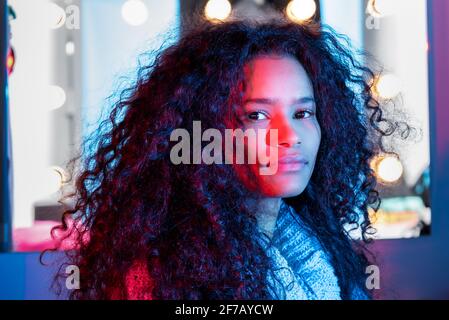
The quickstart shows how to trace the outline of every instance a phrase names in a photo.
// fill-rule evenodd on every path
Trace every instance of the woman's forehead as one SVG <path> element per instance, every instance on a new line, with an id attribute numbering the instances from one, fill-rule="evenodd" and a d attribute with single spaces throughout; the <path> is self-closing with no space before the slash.
<path id="1" fill-rule="evenodd" d="M 270 94 L 275 98 L 279 96 L 285 96 L 286 94 L 306 96 L 313 96 L 313 92 L 310 80 L 305 70 L 296 58 L 289 56 L 284 56 L 275 55 L 271 56 L 262 56 L 252 59 L 245 67 L 245 78 L 246 86 L 245 95 L 254 98 L 270 98 Z"/>

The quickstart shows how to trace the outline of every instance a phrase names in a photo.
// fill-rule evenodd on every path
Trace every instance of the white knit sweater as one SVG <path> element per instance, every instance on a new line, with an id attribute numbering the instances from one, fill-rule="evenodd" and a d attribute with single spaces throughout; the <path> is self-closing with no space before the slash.
<path id="1" fill-rule="evenodd" d="M 338 281 L 327 255 L 316 238 L 309 233 L 305 228 L 298 214 L 282 200 L 280 211 L 271 240 L 261 229 L 258 239 L 266 251 L 268 256 L 272 259 L 273 266 L 268 273 L 267 280 L 269 291 L 273 299 L 278 300 L 337 300 L 341 299 Z M 353 299 L 366 299 L 367 297 L 360 291 L 353 295 Z"/>

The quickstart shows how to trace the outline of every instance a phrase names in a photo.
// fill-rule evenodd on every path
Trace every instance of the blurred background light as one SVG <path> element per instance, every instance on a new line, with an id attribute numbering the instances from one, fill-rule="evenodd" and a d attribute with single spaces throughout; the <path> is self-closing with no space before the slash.
<path id="1" fill-rule="evenodd" d="M 72 41 L 67 41 L 65 46 L 65 50 L 67 55 L 70 56 L 74 55 L 75 51 L 75 43 Z"/>
<path id="2" fill-rule="evenodd" d="M 66 94 L 64 89 L 58 86 L 54 85 L 47 86 L 47 90 L 42 93 L 44 94 L 43 99 L 45 99 L 45 102 L 47 110 L 50 111 L 57 109 L 61 107 L 65 104 L 66 100 Z"/>
<path id="3" fill-rule="evenodd" d="M 286 9 L 286 13 L 288 18 L 294 22 L 301 23 L 305 21 L 309 20 L 315 15 L 317 8 L 316 4 L 314 0 L 293 0 L 288 3 Z"/>
<path id="4" fill-rule="evenodd" d="M 375 171 L 376 175 L 380 180 L 381 182 L 390 183 L 394 183 L 400 180 L 403 174 L 404 170 L 403 166 L 401 162 L 397 156 L 391 155 L 380 155 L 373 160 L 371 164 L 372 169 Z"/>
<path id="5" fill-rule="evenodd" d="M 6 62 L 8 75 L 10 75 L 12 72 L 14 68 L 15 62 L 15 54 L 13 49 L 11 47 L 8 52 L 7 59 L 7 64 Z"/>
<path id="6" fill-rule="evenodd" d="M 132 26 L 138 26 L 143 24 L 147 21 L 148 17 L 148 10 L 145 4 L 140 0 L 127 0 L 123 5 L 121 10 L 122 16 L 126 23 Z"/>
<path id="7" fill-rule="evenodd" d="M 369 0 L 367 7 L 367 11 L 371 16 L 379 18 L 388 16 L 396 13 L 397 11 L 397 5 L 398 5 L 396 0 Z"/>
<path id="8" fill-rule="evenodd" d="M 59 191 L 63 185 L 66 181 L 67 174 L 63 168 L 56 166 L 51 166 L 40 172 L 40 176 L 39 183 L 40 189 L 39 191 L 42 197 L 48 196 Z"/>
<path id="9" fill-rule="evenodd" d="M 232 6 L 230 2 L 227 0 L 209 0 L 206 5 L 204 11 L 204 13 L 206 18 L 211 21 L 224 20 L 230 16 L 232 10 Z"/>
<path id="10" fill-rule="evenodd" d="M 374 87 L 375 93 L 379 97 L 385 99 L 392 99 L 396 97 L 401 92 L 402 88 L 401 82 L 400 82 L 399 78 L 392 74 L 382 74 L 384 75 L 379 75 L 375 81 Z"/>
<path id="11" fill-rule="evenodd" d="M 63 8 L 52 2 L 48 2 L 47 5 L 46 11 L 47 19 L 48 26 L 52 29 L 57 29 L 64 25 L 64 24 L 66 20 L 66 14 Z"/>

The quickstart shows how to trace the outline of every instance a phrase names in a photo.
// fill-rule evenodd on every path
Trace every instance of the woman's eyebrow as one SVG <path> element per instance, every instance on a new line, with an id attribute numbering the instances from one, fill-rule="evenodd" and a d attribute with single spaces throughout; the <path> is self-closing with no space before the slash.
<path id="1" fill-rule="evenodd" d="M 294 101 L 294 103 L 304 104 L 307 103 L 315 103 L 315 101 L 314 97 L 308 96 L 306 97 L 302 97 Z"/>
<path id="2" fill-rule="evenodd" d="M 270 105 L 276 104 L 278 101 L 278 99 L 264 98 L 250 98 L 244 100 L 244 104 L 251 103 L 263 104 Z M 294 104 L 316 103 L 314 97 L 310 96 L 306 96 L 294 100 L 293 103 Z"/>

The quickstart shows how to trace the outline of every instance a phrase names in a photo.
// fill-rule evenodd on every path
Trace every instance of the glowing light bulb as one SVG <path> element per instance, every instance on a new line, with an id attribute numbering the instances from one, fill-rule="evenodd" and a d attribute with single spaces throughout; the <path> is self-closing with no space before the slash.
<path id="1" fill-rule="evenodd" d="M 57 166 L 53 166 L 47 168 L 41 172 L 39 177 L 40 195 L 45 196 L 50 195 L 56 192 L 58 192 L 66 181 L 67 176 L 65 170 Z"/>
<path id="2" fill-rule="evenodd" d="M 121 11 L 122 16 L 126 23 L 132 26 L 138 26 L 143 24 L 147 21 L 148 17 L 148 10 L 145 4 L 140 0 L 127 0 L 123 5 Z"/>
<path id="3" fill-rule="evenodd" d="M 6 62 L 7 70 L 8 75 L 10 75 L 13 71 L 15 63 L 15 57 L 13 49 L 10 48 L 8 52 L 7 59 L 7 64 Z"/>
<path id="4" fill-rule="evenodd" d="M 375 87 L 374 85 L 375 92 L 380 98 L 387 99 L 392 99 L 396 97 L 401 91 L 402 87 L 400 81 L 395 75 L 391 74 L 383 74 L 385 75 L 380 75 L 375 82 Z"/>
<path id="5" fill-rule="evenodd" d="M 63 8 L 52 2 L 48 2 L 47 4 L 46 13 L 48 26 L 52 29 L 57 29 L 64 25 L 66 20 L 66 14 Z"/>
<path id="6" fill-rule="evenodd" d="M 288 18 L 293 21 L 299 23 L 309 20 L 315 15 L 317 8 L 316 4 L 314 0 L 293 0 L 288 3 L 286 9 L 286 13 Z"/>
<path id="7" fill-rule="evenodd" d="M 368 3 L 367 7 L 367 11 L 371 16 L 381 18 L 381 17 L 385 17 L 396 13 L 398 8 L 397 9 L 397 5 L 398 5 L 396 0 L 370 0 Z"/>
<path id="8" fill-rule="evenodd" d="M 74 55 L 75 51 L 75 45 L 73 41 L 68 41 L 65 46 L 65 50 L 67 55 L 70 56 Z"/>
<path id="9" fill-rule="evenodd" d="M 66 94 L 64 90 L 60 87 L 55 85 L 52 85 L 48 87 L 43 98 L 45 99 L 45 104 L 47 108 L 48 111 L 51 111 L 57 109 L 61 107 L 65 104 L 66 100 Z"/>
<path id="10" fill-rule="evenodd" d="M 227 0 L 209 0 L 206 5 L 204 10 L 205 16 L 208 20 L 213 21 L 217 21 L 224 20 L 230 16 L 232 10 L 232 6 L 231 3 Z"/>
<path id="11" fill-rule="evenodd" d="M 392 156 L 388 155 L 389 156 L 380 156 L 373 161 L 372 165 L 373 169 L 376 173 L 377 177 L 382 181 L 388 183 L 393 183 L 398 181 L 402 177 L 404 169 L 402 164 L 400 160 L 396 156 Z"/>
<path id="12" fill-rule="evenodd" d="M 395 13 L 397 8 L 397 1 L 393 0 L 376 0 L 375 2 L 375 6 L 376 10 L 383 16 L 386 16 L 391 15 Z"/>

